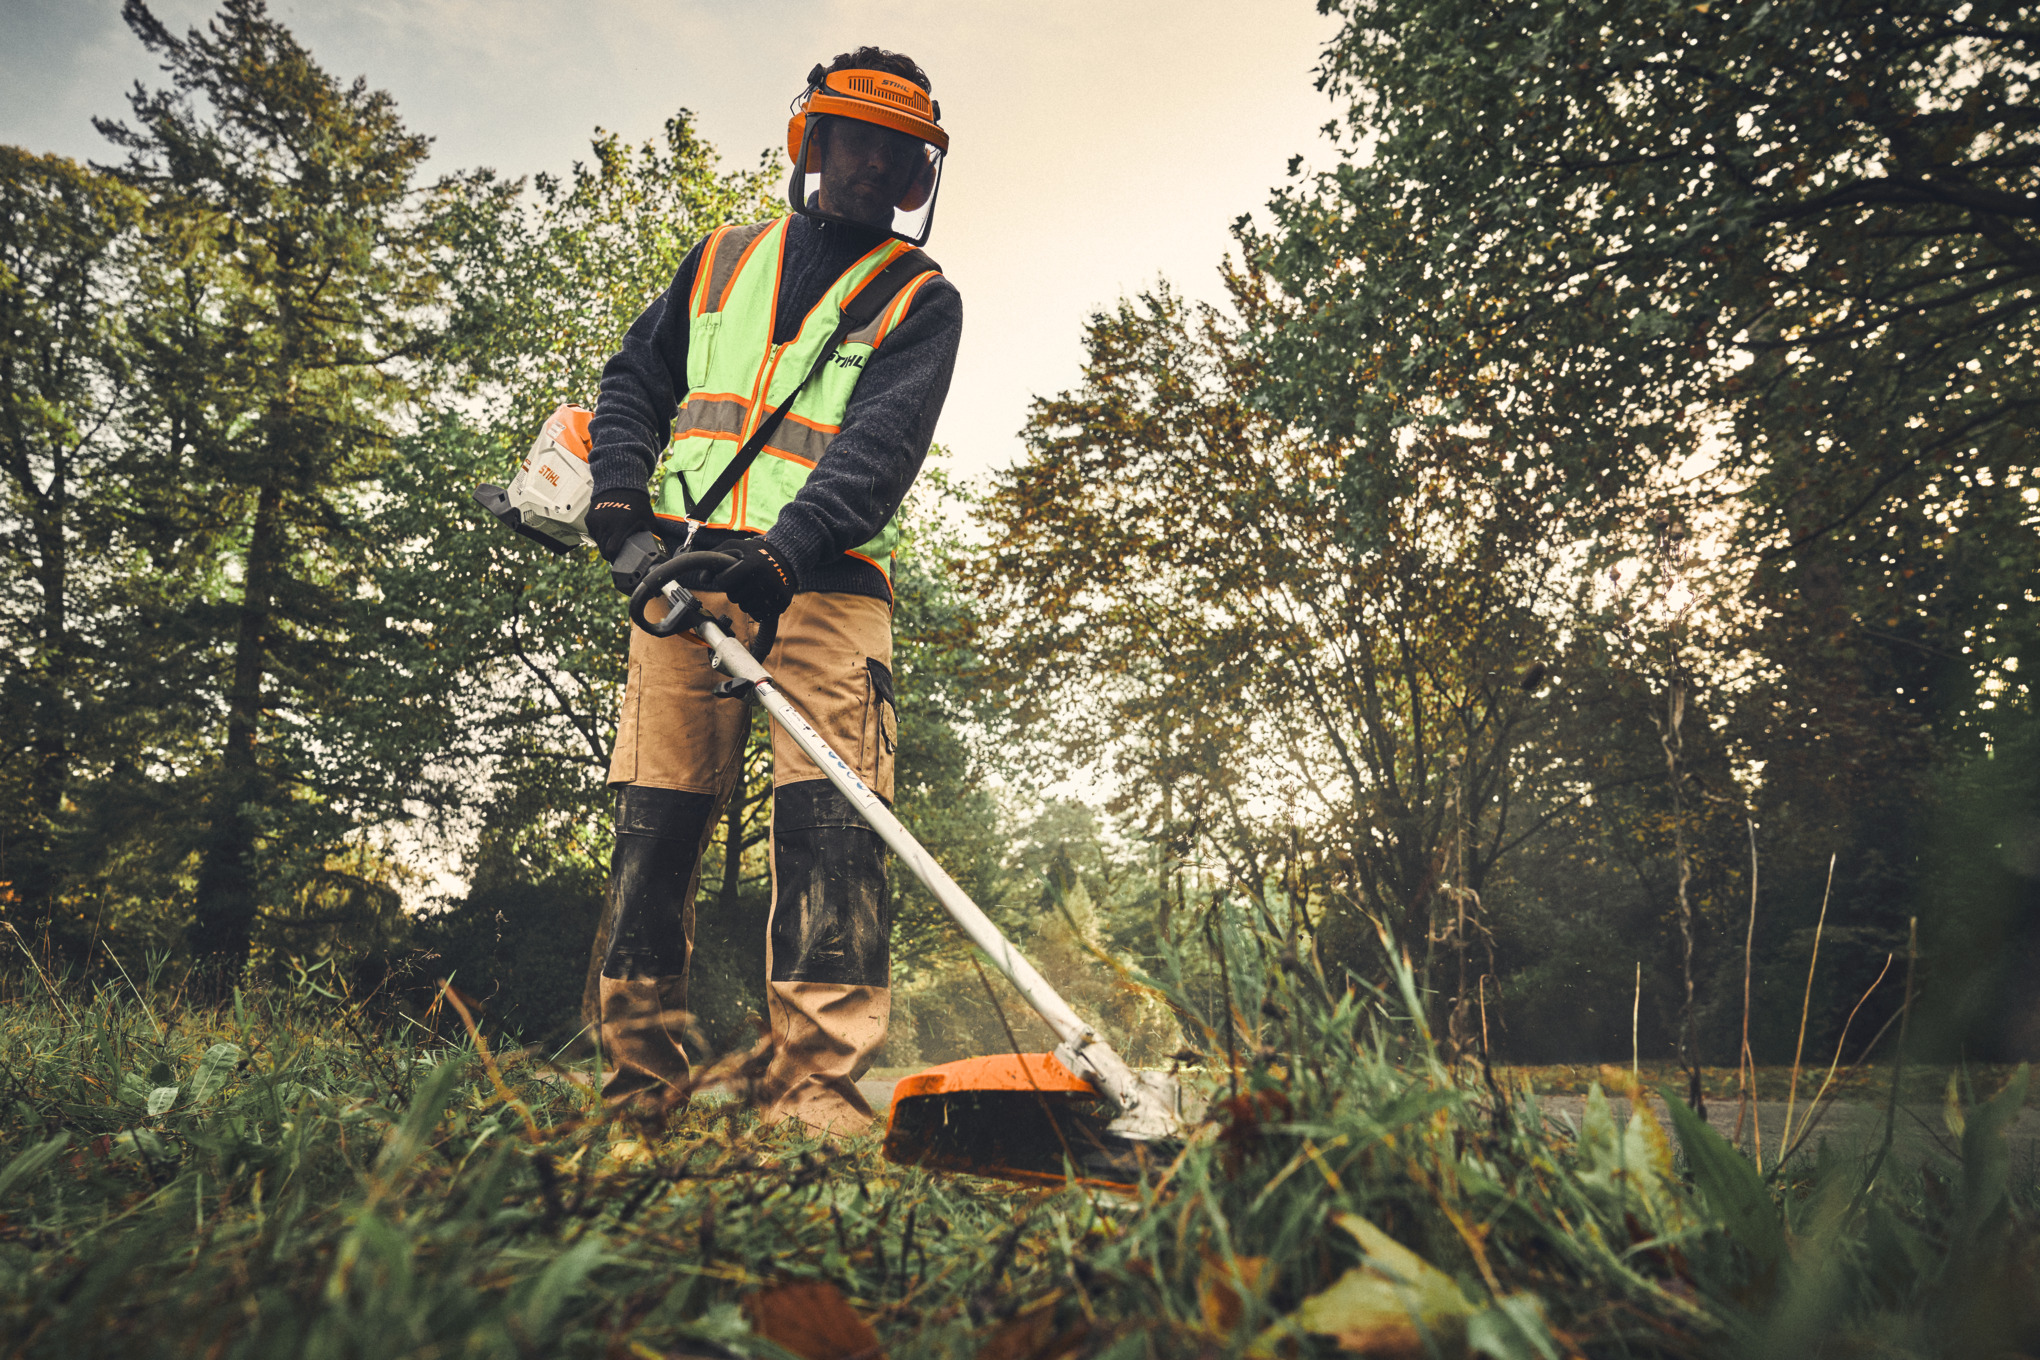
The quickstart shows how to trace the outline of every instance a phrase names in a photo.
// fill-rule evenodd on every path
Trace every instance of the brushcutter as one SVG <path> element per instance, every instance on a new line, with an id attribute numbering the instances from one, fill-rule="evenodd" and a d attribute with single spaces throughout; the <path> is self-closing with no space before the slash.
<path id="1" fill-rule="evenodd" d="M 899 1081 L 891 1103 L 883 1152 L 893 1162 L 1028 1181 L 1061 1183 L 1069 1167 L 1084 1182 L 1116 1186 L 1137 1184 L 1141 1168 L 1172 1152 L 1202 1114 L 1202 1102 L 1169 1075 L 1133 1069 L 1095 1027 L 1078 1015 L 790 702 L 762 664 L 776 637 L 776 620 L 762 622 L 749 650 L 731 634 L 731 620 L 711 616 L 692 593 L 735 559 L 714 551 L 685 551 L 667 557 L 649 532 L 625 551 L 653 563 L 631 593 L 629 612 L 634 624 L 657 638 L 689 631 L 708 647 L 711 667 L 726 677 L 715 693 L 761 705 L 923 884 L 976 947 L 1049 1027 L 1059 1041 L 1053 1053 L 981 1057 L 937 1066 Z M 586 541 L 574 506 L 557 503 L 557 479 L 529 475 L 541 467 L 558 420 L 549 423 L 513 488 L 479 487 L 475 498 L 506 524 L 561 551 Z M 649 613 L 656 601 L 665 605 L 659 618 Z"/>

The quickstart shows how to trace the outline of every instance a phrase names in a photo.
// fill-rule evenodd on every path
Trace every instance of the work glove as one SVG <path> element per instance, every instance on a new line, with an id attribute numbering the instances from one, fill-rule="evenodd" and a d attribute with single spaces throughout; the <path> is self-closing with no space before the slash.
<path id="1" fill-rule="evenodd" d="M 648 492 L 644 488 L 624 487 L 599 493 L 587 512 L 584 524 L 603 558 L 612 564 L 612 581 L 623 594 L 632 592 L 643 572 L 657 560 L 654 517 Z M 639 534 L 654 535 L 651 543 L 631 541 Z"/>
<path id="2" fill-rule="evenodd" d="M 791 603 L 797 585 L 794 573 L 762 537 L 749 537 L 717 546 L 716 551 L 735 556 L 737 562 L 723 570 L 708 583 L 708 588 L 723 593 L 755 621 L 762 622 L 782 615 Z"/>

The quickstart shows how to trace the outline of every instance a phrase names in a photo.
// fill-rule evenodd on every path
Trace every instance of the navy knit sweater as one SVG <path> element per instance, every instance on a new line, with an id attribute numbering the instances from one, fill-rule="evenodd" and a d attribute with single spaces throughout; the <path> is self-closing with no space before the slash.
<path id="1" fill-rule="evenodd" d="M 960 294 L 940 276 L 919 289 L 908 311 L 866 363 L 836 437 L 766 537 L 805 591 L 832 591 L 891 598 L 879 569 L 845 552 L 872 538 L 896 512 L 925 459 L 953 371 L 962 318 Z M 591 426 L 593 494 L 626 487 L 644 488 L 669 436 L 671 419 L 685 394 L 689 321 L 687 303 L 702 252 L 698 242 L 685 258 L 668 290 L 641 314 L 604 370 L 597 410 Z M 795 338 L 805 317 L 842 273 L 883 239 L 877 232 L 793 214 L 786 236 L 773 343 Z M 694 545 L 707 548 L 730 534 L 703 530 Z"/>

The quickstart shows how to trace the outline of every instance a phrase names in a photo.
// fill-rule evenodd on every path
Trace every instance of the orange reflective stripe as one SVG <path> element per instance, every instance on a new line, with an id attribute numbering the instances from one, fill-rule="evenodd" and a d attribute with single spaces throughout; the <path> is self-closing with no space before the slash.
<path id="1" fill-rule="evenodd" d="M 752 254 L 764 240 L 773 235 L 772 228 L 785 220 L 779 219 L 753 237 L 737 260 L 717 300 L 714 310 L 721 311 L 727 306 L 728 298 L 736 281 L 741 275 Z M 777 297 L 777 274 L 775 273 L 774 297 Z"/>
<path id="2" fill-rule="evenodd" d="M 889 596 L 892 589 L 891 574 L 889 567 L 866 554 L 851 549 L 845 551 L 845 555 L 857 558 L 871 564 L 880 571 L 888 586 Z"/>
<path id="3" fill-rule="evenodd" d="M 748 418 L 748 405 L 739 397 L 704 398 L 694 395 L 680 409 L 675 423 L 678 427 L 672 437 L 676 440 L 697 433 L 722 437 L 734 435 L 742 430 Z"/>
<path id="4" fill-rule="evenodd" d="M 714 271 L 714 261 L 718 250 L 731 228 L 727 225 L 716 229 L 707 239 L 701 256 L 697 263 L 697 272 L 689 302 L 690 316 L 701 315 L 703 301 Z"/>
<path id="5" fill-rule="evenodd" d="M 771 456 L 812 470 L 816 465 L 816 461 L 782 449 L 769 443 L 761 449 L 761 454 Z"/>
<path id="6" fill-rule="evenodd" d="M 763 420 L 768 408 L 771 382 L 780 360 L 788 346 L 780 345 L 769 348 L 767 362 L 760 369 L 760 386 L 754 389 L 758 393 L 752 409 L 752 419 L 747 420 L 745 435 L 747 440 Z M 748 496 L 750 472 L 747 468 L 733 491 L 732 523 L 740 527 L 748 527 Z M 777 277 L 773 297 L 777 297 Z"/>
<path id="7" fill-rule="evenodd" d="M 885 257 L 878 267 L 848 292 L 838 305 L 838 310 L 847 308 L 852 300 L 895 260 L 911 248 L 896 238 L 884 243 L 862 257 L 850 269 L 860 267 L 881 251 L 885 252 Z"/>
<path id="8" fill-rule="evenodd" d="M 882 317 L 877 336 L 872 342 L 874 349 L 904 317 L 918 291 L 929 281 L 939 275 L 934 271 L 928 271 L 917 276 L 906 285 Z"/>
<path id="9" fill-rule="evenodd" d="M 828 435 L 833 435 L 840 432 L 840 425 L 824 423 L 812 420 L 789 411 L 784 420 L 790 422 L 795 422 L 812 430 Z"/>
<path id="10" fill-rule="evenodd" d="M 812 468 L 827 450 L 834 436 L 833 431 L 827 432 L 805 425 L 795 425 L 788 422 L 782 424 L 763 450 Z"/>

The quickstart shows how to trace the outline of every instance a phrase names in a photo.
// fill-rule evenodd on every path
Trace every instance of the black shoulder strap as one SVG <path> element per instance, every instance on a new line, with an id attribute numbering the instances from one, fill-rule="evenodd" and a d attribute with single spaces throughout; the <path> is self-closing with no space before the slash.
<path id="1" fill-rule="evenodd" d="M 689 496 L 682 477 L 683 500 L 689 519 L 714 510 L 746 473 L 801 392 L 830 359 L 847 336 L 869 324 L 889 305 L 910 280 L 931 270 L 939 272 L 939 266 L 917 248 L 903 253 L 868 281 L 844 306 L 839 324 L 793 392 L 761 422 L 728 465 L 699 499 Z"/>

